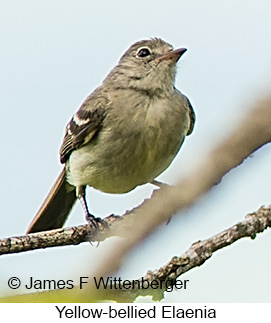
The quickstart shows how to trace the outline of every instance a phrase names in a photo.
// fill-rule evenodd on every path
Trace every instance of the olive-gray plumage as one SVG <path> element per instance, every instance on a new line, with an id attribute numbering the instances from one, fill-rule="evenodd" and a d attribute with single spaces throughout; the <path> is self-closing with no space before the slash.
<path id="1" fill-rule="evenodd" d="M 172 46 L 159 38 L 136 42 L 124 54 L 115 68 L 111 71 L 102 84 L 87 98 L 68 124 L 60 152 L 60 158 L 65 167 L 30 226 L 27 232 L 33 232 L 55 228 L 63 225 L 76 199 L 76 195 L 86 186 L 91 186 L 104 192 L 113 193 L 125 193 L 140 185 L 151 182 L 170 165 L 184 141 L 185 136 L 192 132 L 195 119 L 194 112 L 188 99 L 179 91 L 175 87 L 176 63 L 186 49 L 173 50 Z"/>

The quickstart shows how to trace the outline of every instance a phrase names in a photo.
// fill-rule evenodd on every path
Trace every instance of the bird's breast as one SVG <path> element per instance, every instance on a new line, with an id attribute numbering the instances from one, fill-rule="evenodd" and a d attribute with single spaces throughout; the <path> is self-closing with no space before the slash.
<path id="1" fill-rule="evenodd" d="M 104 124 L 98 135 L 87 145 L 73 152 L 70 158 L 69 166 L 70 170 L 68 179 L 72 185 L 88 185 L 108 193 L 122 193 L 127 192 L 139 185 L 150 182 L 168 167 L 174 158 L 182 144 L 185 135 L 187 131 L 188 121 L 185 111 L 172 109 L 169 105 L 172 102 L 164 102 L 160 100 L 158 103 L 154 102 L 140 103 L 131 110 L 114 111 L 118 114 L 114 117 L 114 113 L 110 113 L 110 117 L 106 119 Z"/>

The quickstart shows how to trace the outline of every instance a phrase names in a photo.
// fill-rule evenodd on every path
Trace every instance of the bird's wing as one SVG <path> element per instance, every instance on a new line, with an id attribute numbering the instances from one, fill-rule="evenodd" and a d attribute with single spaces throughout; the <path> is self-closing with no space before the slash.
<path id="1" fill-rule="evenodd" d="M 188 98 L 187 99 L 187 107 L 189 111 L 190 123 L 189 129 L 188 130 L 187 135 L 190 135 L 192 132 L 194 128 L 195 122 L 196 116 L 195 118 L 195 113 L 191 104 Z"/>
<path id="2" fill-rule="evenodd" d="M 103 120 L 105 116 L 105 106 L 108 102 L 107 103 L 106 97 L 99 95 L 99 91 L 94 91 L 94 93 L 86 99 L 79 109 L 69 122 L 66 128 L 66 132 L 60 149 L 60 159 L 61 163 L 65 163 L 69 158 L 70 154 L 75 150 L 81 147 L 90 141 L 96 133 L 100 128 Z"/>
<path id="3" fill-rule="evenodd" d="M 189 122 L 188 129 L 186 135 L 187 136 L 191 134 L 194 128 L 196 117 L 195 118 L 195 113 L 191 104 L 188 98 L 177 89 L 175 87 L 175 93 L 177 97 L 178 106 L 179 106 L 185 109 L 189 116 Z"/>

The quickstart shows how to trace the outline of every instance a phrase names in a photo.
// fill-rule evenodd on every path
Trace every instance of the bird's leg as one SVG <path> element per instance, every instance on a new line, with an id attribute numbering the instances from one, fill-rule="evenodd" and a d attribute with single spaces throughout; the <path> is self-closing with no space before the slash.
<path id="1" fill-rule="evenodd" d="M 77 196 L 80 201 L 81 204 L 85 214 L 86 221 L 93 226 L 94 229 L 97 230 L 99 229 L 99 223 L 100 223 L 104 226 L 108 226 L 107 222 L 98 217 L 96 217 L 89 212 L 86 200 L 86 186 L 78 186 L 77 189 Z"/>

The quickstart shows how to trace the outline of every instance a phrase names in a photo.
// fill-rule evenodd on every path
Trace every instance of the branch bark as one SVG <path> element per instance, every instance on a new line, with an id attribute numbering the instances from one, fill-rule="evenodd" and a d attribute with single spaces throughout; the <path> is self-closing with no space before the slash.
<path id="1" fill-rule="evenodd" d="M 15 237 L 11 237 L 0 240 L 0 255 L 17 253 L 22 252 L 44 248 L 55 247 L 60 246 L 75 245 L 79 244 L 83 242 L 100 241 L 104 240 L 108 236 L 113 234 L 113 229 L 110 230 L 115 222 L 119 222 L 123 217 L 122 217 L 112 215 L 104 219 L 108 225 L 108 227 L 105 227 L 99 224 L 99 237 L 96 236 L 92 226 L 88 224 L 75 227 L 63 228 L 41 232 L 34 233 L 26 235 Z"/>

